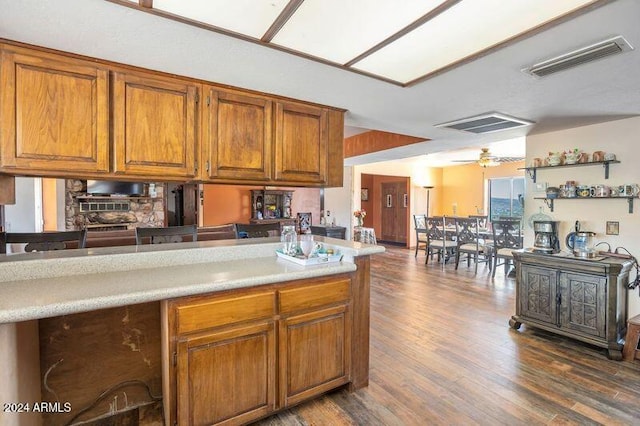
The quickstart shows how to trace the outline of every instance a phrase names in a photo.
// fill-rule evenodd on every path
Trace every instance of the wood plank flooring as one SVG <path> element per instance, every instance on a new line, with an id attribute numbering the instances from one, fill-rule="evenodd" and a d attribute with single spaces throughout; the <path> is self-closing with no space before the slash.
<path id="1" fill-rule="evenodd" d="M 640 360 L 630 363 L 608 360 L 605 350 L 524 326 L 518 331 L 509 328 L 508 321 L 514 311 L 515 279 L 506 278 L 501 267 L 492 280 L 484 264 L 480 265 L 477 276 L 463 263 L 456 272 L 454 266 L 424 265 L 424 254 L 414 258 L 412 250 L 388 246 L 385 254 L 372 256 L 370 385 L 353 393 L 341 390 L 260 421 L 259 425 L 592 425 L 640 425 Z"/>

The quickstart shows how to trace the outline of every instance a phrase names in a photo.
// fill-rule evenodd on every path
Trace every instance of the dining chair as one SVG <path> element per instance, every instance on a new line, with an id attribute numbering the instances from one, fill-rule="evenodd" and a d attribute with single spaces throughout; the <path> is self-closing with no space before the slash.
<path id="1" fill-rule="evenodd" d="M 480 232 L 479 233 L 481 241 L 485 246 L 493 244 L 491 227 L 491 223 L 488 215 L 469 215 L 468 217 L 472 219 L 476 218 L 478 219 Z"/>
<path id="2" fill-rule="evenodd" d="M 236 238 L 255 238 L 277 236 L 281 236 L 281 227 L 280 223 L 276 222 L 271 223 L 255 224 L 245 224 L 237 223 L 235 224 L 236 234 Z"/>
<path id="3" fill-rule="evenodd" d="M 196 242 L 197 240 L 197 225 L 191 225 L 177 226 L 158 228 L 160 227 L 136 227 L 136 245 L 149 244 L 172 243 L 183 242 L 184 240 L 183 236 L 190 237 L 191 241 Z"/>
<path id="4" fill-rule="evenodd" d="M 477 274 L 479 263 L 486 263 L 491 271 L 491 257 L 488 250 L 485 246 L 484 242 L 479 233 L 480 227 L 478 218 L 456 218 L 456 241 L 457 245 L 455 255 L 455 268 L 457 271 L 461 255 L 467 254 L 467 267 L 470 266 L 471 257 L 473 257 L 475 266 L 475 273 Z"/>
<path id="5" fill-rule="evenodd" d="M 505 274 L 506 276 L 510 264 L 513 263 L 513 251 L 522 248 L 522 244 L 520 220 L 498 220 L 492 222 L 493 243 L 491 253 L 493 260 L 492 278 L 494 277 L 498 265 L 504 264 Z M 497 263 L 501 258 L 503 263 Z"/>
<path id="6" fill-rule="evenodd" d="M 488 220 L 488 216 L 486 215 L 469 215 L 468 218 L 473 219 L 478 219 L 478 223 L 480 228 L 487 228 Z"/>
<path id="7" fill-rule="evenodd" d="M 427 249 L 427 245 L 428 241 L 427 234 L 427 229 L 426 220 L 427 216 L 423 214 L 418 215 L 413 215 L 415 232 L 416 234 L 416 245 L 414 257 L 417 257 L 417 254 L 421 246 L 425 246 L 424 247 L 426 255 Z"/>
<path id="8" fill-rule="evenodd" d="M 438 262 L 442 261 L 443 267 L 448 258 L 455 254 L 455 250 L 457 246 L 456 242 L 446 238 L 445 229 L 446 218 L 442 216 L 436 217 L 429 217 L 426 219 L 427 227 L 427 254 L 425 264 L 427 264 L 430 257 L 432 258 L 433 254 L 436 254 Z"/>
<path id="9" fill-rule="evenodd" d="M 24 248 L 24 252 L 35 252 L 57 250 L 63 250 L 69 248 L 85 248 L 87 235 L 86 229 L 74 231 L 62 231 L 34 233 L 0 233 L 0 253 L 5 255 L 7 244 L 27 244 Z"/>

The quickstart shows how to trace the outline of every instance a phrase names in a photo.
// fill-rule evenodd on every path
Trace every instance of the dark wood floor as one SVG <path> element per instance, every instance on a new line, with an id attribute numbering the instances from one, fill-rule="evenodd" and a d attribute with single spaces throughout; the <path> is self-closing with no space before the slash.
<path id="1" fill-rule="evenodd" d="M 477 277 L 464 263 L 456 273 L 450 264 L 444 269 L 431 263 L 425 267 L 423 254 L 414 259 L 412 250 L 388 246 L 386 254 L 372 256 L 370 385 L 356 392 L 338 391 L 261 421 L 260 425 L 477 425 L 598 424 L 640 424 L 640 360 L 630 363 L 608 360 L 604 350 L 524 326 L 518 331 L 509 328 L 508 320 L 514 312 L 515 280 L 506 277 L 500 268 L 493 280 L 481 264 Z"/>

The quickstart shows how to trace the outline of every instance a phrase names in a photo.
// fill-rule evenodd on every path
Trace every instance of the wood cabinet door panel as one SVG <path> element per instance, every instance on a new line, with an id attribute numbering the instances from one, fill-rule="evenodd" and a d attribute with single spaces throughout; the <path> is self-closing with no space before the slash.
<path id="1" fill-rule="evenodd" d="M 0 71 L 2 91 L 0 98 L 1 163 L 2 167 L 25 168 L 33 170 L 72 172 L 108 172 L 109 164 L 109 88 L 108 71 L 87 62 L 50 55 L 27 54 L 19 51 L 6 50 L 2 52 L 2 67 Z"/>
<path id="2" fill-rule="evenodd" d="M 219 424 L 243 424 L 267 414 L 275 408 L 276 358 L 275 327 L 273 320 L 269 322 L 195 337 L 189 337 L 178 343 L 177 391 L 178 405 L 178 424 L 200 425 Z"/>
<path id="3" fill-rule="evenodd" d="M 328 122 L 327 111 L 322 108 L 299 104 L 282 102 L 277 104 L 276 113 L 275 180 L 285 181 L 322 184 L 326 182 L 327 170 Z"/>
<path id="4" fill-rule="evenodd" d="M 557 297 L 558 287 L 557 278 L 557 271 L 553 269 L 534 267 L 527 265 L 523 265 L 521 275 L 521 290 L 519 294 L 520 313 L 524 316 L 552 324 L 558 324 Z"/>
<path id="5" fill-rule="evenodd" d="M 285 407 L 329 390 L 349 381 L 350 365 L 350 312 L 347 304 L 301 315 L 281 319 L 279 332 L 280 386 L 281 402 Z"/>
<path id="6" fill-rule="evenodd" d="M 272 101 L 263 97 L 211 89 L 207 90 L 210 104 L 203 128 L 204 133 L 203 137 L 205 154 L 202 156 L 208 160 L 208 179 L 223 178 L 239 180 L 269 180 L 271 176 L 272 140 L 272 123 L 273 119 L 272 106 Z"/>
<path id="7" fill-rule="evenodd" d="M 198 92 L 198 86 L 175 80 L 153 78 L 140 74 L 114 73 L 114 140 L 115 144 L 114 165 L 114 172 L 136 175 L 179 177 L 191 178 L 195 176 L 195 156 L 197 141 L 196 99 Z"/>
<path id="8" fill-rule="evenodd" d="M 562 272 L 560 276 L 561 314 L 561 327 L 600 337 L 605 337 L 606 330 L 607 278 L 582 274 Z"/>

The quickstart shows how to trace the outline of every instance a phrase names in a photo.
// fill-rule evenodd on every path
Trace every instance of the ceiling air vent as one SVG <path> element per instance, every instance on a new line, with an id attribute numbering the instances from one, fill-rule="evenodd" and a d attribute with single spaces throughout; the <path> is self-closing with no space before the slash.
<path id="1" fill-rule="evenodd" d="M 437 127 L 447 128 L 479 134 L 488 133 L 516 128 L 531 125 L 533 122 L 512 117 L 507 115 L 496 113 L 488 113 L 485 114 L 436 125 L 434 126 Z"/>
<path id="2" fill-rule="evenodd" d="M 609 56 L 634 49 L 621 35 L 613 38 L 576 50 L 536 64 L 530 67 L 523 69 L 523 71 L 537 77 L 543 77 L 561 71 L 583 64 L 598 60 Z"/>

